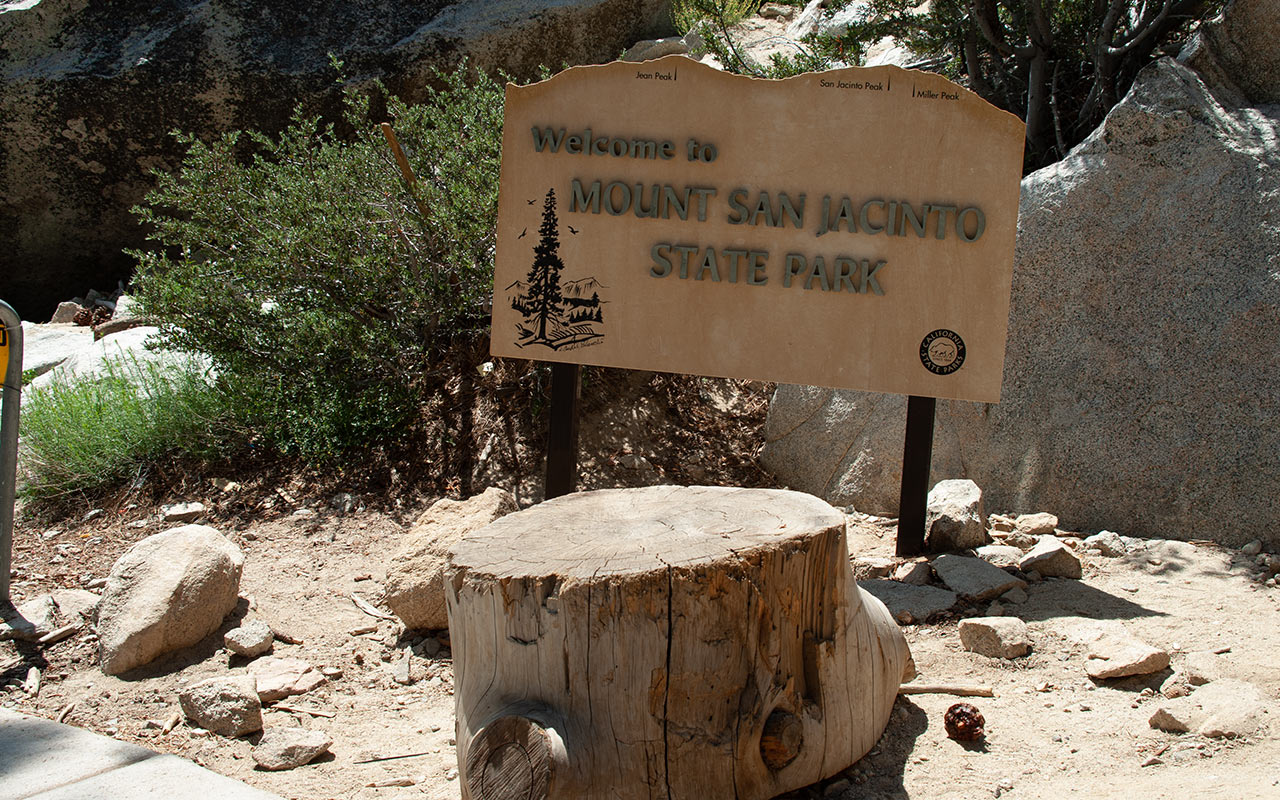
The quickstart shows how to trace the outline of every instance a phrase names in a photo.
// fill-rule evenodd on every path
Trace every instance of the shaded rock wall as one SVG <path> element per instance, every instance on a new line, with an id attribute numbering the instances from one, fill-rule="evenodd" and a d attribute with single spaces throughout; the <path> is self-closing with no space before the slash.
<path id="1" fill-rule="evenodd" d="M 244 126 L 279 131 L 299 100 L 312 113 L 336 111 L 338 97 L 327 53 L 344 58 L 348 75 L 357 79 L 379 77 L 408 100 L 421 99 L 431 65 L 449 69 L 465 55 L 481 68 L 532 77 L 540 66 L 609 61 L 636 40 L 665 31 L 669 3 L 657 0 L 474 0 L 401 3 L 388 0 L 272 4 L 245 0 L 169 0 L 102 3 L 85 0 L 42 0 L 30 7 L 0 14 L 0 294 L 26 318 L 46 320 L 58 302 L 92 287 L 108 291 L 128 275 L 132 262 L 119 251 L 142 243 L 142 233 L 128 211 L 150 188 L 149 169 L 174 169 L 181 153 L 167 133 L 175 128 L 207 135 Z"/>

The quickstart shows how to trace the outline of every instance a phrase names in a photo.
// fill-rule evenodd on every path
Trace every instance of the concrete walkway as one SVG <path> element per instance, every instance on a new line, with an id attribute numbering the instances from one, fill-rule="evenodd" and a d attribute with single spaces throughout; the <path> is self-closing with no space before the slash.
<path id="1" fill-rule="evenodd" d="M 165 755 L 64 724 L 0 709 L 0 800 L 138 800 L 144 798 L 159 800 L 282 800 L 277 796 L 207 770 L 181 757 Z"/>

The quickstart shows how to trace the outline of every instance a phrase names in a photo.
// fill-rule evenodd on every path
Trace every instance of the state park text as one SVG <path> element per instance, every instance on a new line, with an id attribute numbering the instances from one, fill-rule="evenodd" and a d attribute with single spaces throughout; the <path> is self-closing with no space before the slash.
<path id="1" fill-rule="evenodd" d="M 987 229 L 986 214 L 977 206 L 946 200 L 915 201 L 877 196 L 824 195 L 814 204 L 804 192 L 756 190 L 624 180 L 574 178 L 569 187 L 569 212 L 584 214 L 704 222 L 720 214 L 728 224 L 783 229 L 811 229 L 815 238 L 831 234 L 902 237 L 971 243 L 978 241 Z M 588 127 L 577 133 L 563 127 L 532 126 L 534 152 L 659 162 L 676 160 L 696 164 L 710 164 L 720 156 L 716 145 L 690 137 L 682 146 L 672 140 L 598 135 Z M 660 241 L 650 247 L 648 271 L 655 279 L 668 277 L 763 286 L 769 284 L 769 251 Z M 806 289 L 884 295 L 882 276 L 888 265 L 885 260 L 842 255 L 827 257 L 788 252 L 779 261 L 782 287 L 801 285 Z"/>

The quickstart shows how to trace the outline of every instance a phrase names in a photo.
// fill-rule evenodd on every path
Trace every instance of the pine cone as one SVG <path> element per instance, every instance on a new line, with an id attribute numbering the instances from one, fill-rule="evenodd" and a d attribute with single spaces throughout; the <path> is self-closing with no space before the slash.
<path id="1" fill-rule="evenodd" d="M 949 737 L 959 741 L 976 741 L 984 737 L 985 733 L 984 729 L 985 721 L 980 711 L 973 705 L 966 703 L 957 703 L 949 708 L 945 713 L 944 722 L 945 729 Z"/>

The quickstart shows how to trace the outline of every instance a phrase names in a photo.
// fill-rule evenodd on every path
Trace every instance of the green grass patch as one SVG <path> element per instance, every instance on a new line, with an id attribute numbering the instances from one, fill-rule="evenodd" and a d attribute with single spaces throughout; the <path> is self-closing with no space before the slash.
<path id="1" fill-rule="evenodd" d="M 56 504 L 76 495 L 90 495 L 129 481 L 144 478 L 149 470 L 162 463 L 191 458 L 208 459 L 225 453 L 237 439 L 232 409 L 226 394 L 210 382 L 207 375 L 196 366 L 183 367 L 134 361 L 112 363 L 102 376 L 54 383 L 27 393 L 22 407 L 19 494 L 27 501 Z"/>

